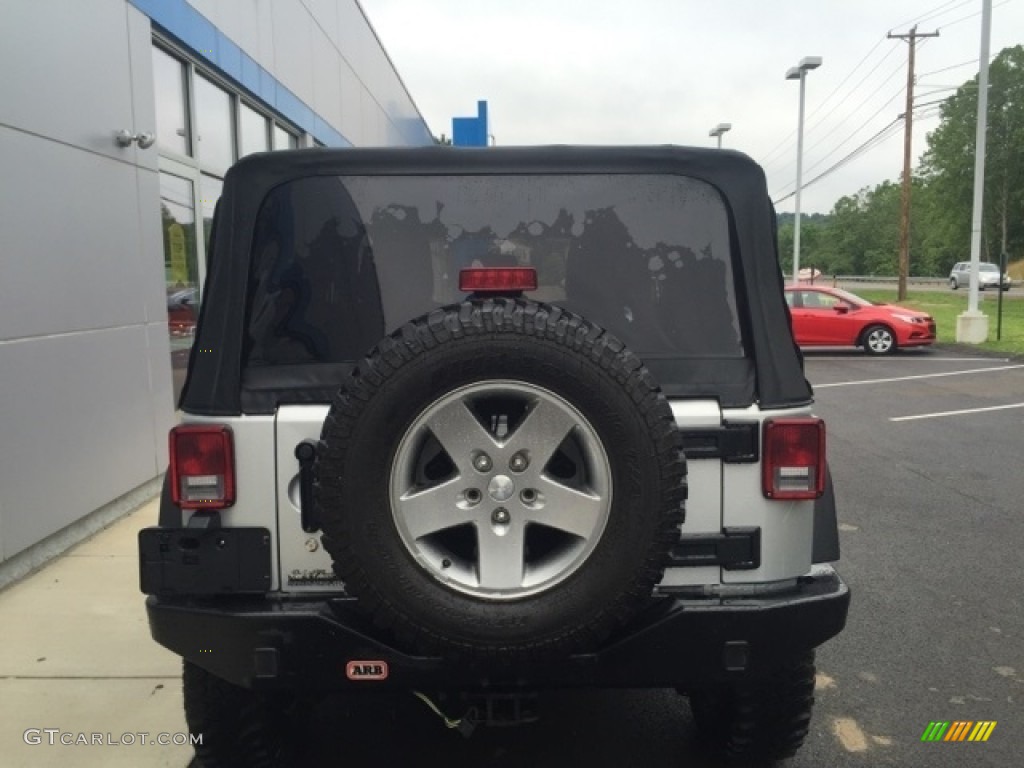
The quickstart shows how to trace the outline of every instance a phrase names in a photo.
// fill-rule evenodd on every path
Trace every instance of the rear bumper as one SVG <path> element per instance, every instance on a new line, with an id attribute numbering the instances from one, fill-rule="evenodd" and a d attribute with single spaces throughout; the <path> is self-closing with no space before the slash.
<path id="1" fill-rule="evenodd" d="M 482 664 L 453 663 L 439 657 L 410 654 L 355 612 L 352 599 L 290 599 L 266 597 L 147 598 L 147 609 L 152 635 L 157 642 L 190 661 L 235 684 L 260 689 L 334 690 L 360 688 L 477 689 L 490 686 L 512 686 L 537 689 L 588 686 L 611 687 L 677 687 L 683 689 L 766 674 L 780 660 L 817 646 L 839 633 L 845 625 L 850 597 L 848 588 L 830 567 L 820 567 L 790 594 L 753 598 L 707 599 L 663 598 L 623 632 L 594 652 L 520 666 L 499 661 Z M 349 662 L 364 662 L 365 675 L 354 674 Z"/>

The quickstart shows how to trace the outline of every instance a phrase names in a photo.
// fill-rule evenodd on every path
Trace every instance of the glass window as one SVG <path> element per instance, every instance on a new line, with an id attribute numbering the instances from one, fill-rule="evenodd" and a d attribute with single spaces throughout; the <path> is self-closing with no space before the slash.
<path id="1" fill-rule="evenodd" d="M 221 198 L 223 187 L 223 181 L 219 178 L 202 173 L 200 183 L 201 208 L 203 217 L 204 235 L 204 242 L 207 264 L 209 259 L 209 246 L 212 229 L 212 223 L 217 201 Z"/>
<path id="2" fill-rule="evenodd" d="M 806 291 L 801 292 L 802 304 L 803 308 L 820 309 L 831 309 L 836 306 L 844 303 L 840 298 L 826 293 L 815 291 Z"/>
<path id="3" fill-rule="evenodd" d="M 176 403 L 183 385 L 190 351 L 194 337 L 199 305 L 199 283 L 193 186 L 191 181 L 161 171 L 160 179 L 161 211 L 168 321 L 170 339 L 174 397 Z"/>
<path id="4" fill-rule="evenodd" d="M 519 176 L 315 177 L 282 184 L 268 195 L 256 223 L 252 267 L 249 330 L 249 366 L 355 360 L 377 340 L 411 318 L 465 298 L 458 288 L 459 272 L 464 267 L 533 266 L 540 286 L 529 297 L 563 306 L 609 329 L 642 357 L 658 359 L 743 358 L 727 212 L 719 194 L 705 182 L 672 175 L 593 175 Z M 689 318 L 702 317 L 700 333 L 695 333 Z"/>
<path id="5" fill-rule="evenodd" d="M 275 124 L 273 128 L 273 150 L 297 149 L 298 144 L 298 138 L 294 135 L 280 126 Z"/>
<path id="6" fill-rule="evenodd" d="M 194 82 L 198 146 L 198 155 L 201 166 L 215 171 L 224 172 L 235 160 L 231 106 L 231 96 L 225 91 L 202 76 L 197 74 Z"/>
<path id="7" fill-rule="evenodd" d="M 188 129 L 185 82 L 186 70 L 182 62 L 154 46 L 152 50 L 153 56 L 154 91 L 156 107 L 156 129 L 158 144 L 161 148 L 181 155 L 191 155 Z"/>
<path id="8" fill-rule="evenodd" d="M 245 104 L 241 102 L 239 113 L 240 143 L 239 157 L 258 152 L 268 151 L 268 119 Z"/>

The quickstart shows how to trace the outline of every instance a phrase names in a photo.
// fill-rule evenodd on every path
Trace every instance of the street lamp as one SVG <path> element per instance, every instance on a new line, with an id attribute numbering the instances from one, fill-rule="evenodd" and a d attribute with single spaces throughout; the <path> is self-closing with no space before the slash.
<path id="1" fill-rule="evenodd" d="M 722 149 L 722 135 L 726 132 L 730 130 L 732 126 L 731 123 L 719 123 L 709 131 L 709 136 L 713 137 L 717 137 L 717 148 Z"/>
<path id="2" fill-rule="evenodd" d="M 794 284 L 799 284 L 800 234 L 801 212 L 800 204 L 801 200 L 803 141 L 804 112 L 805 98 L 805 78 L 808 71 L 818 68 L 822 62 L 822 57 L 812 56 L 801 59 L 798 65 L 789 69 L 786 73 L 786 80 L 800 80 L 797 158 L 794 231 L 793 278 Z"/>

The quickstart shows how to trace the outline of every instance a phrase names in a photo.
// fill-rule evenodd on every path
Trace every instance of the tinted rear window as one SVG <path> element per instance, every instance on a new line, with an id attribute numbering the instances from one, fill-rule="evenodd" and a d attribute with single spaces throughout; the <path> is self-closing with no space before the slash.
<path id="1" fill-rule="evenodd" d="M 734 284 L 728 214 L 719 194 L 707 183 L 672 175 L 594 175 L 384 176 L 311 177 L 283 184 L 269 194 L 259 212 L 254 238 L 246 354 L 247 366 L 345 362 L 361 358 L 380 338 L 421 314 L 465 298 L 458 290 L 459 270 L 471 266 L 534 266 L 540 287 L 526 296 L 575 311 L 615 333 L 640 356 L 651 359 L 740 358 L 744 355 Z"/>

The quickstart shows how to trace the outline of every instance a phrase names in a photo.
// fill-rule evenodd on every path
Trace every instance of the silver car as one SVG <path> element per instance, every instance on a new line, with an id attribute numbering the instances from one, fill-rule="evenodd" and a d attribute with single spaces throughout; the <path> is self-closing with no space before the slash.
<path id="1" fill-rule="evenodd" d="M 998 286 L 1000 282 L 1000 275 L 998 265 L 988 262 L 979 262 L 979 290 Z M 950 273 L 949 279 L 950 289 L 957 290 L 960 286 L 969 287 L 970 281 L 971 262 L 967 261 L 955 264 Z M 1002 290 L 1009 290 L 1012 282 L 1009 276 L 1005 272 L 1002 276 Z"/>

